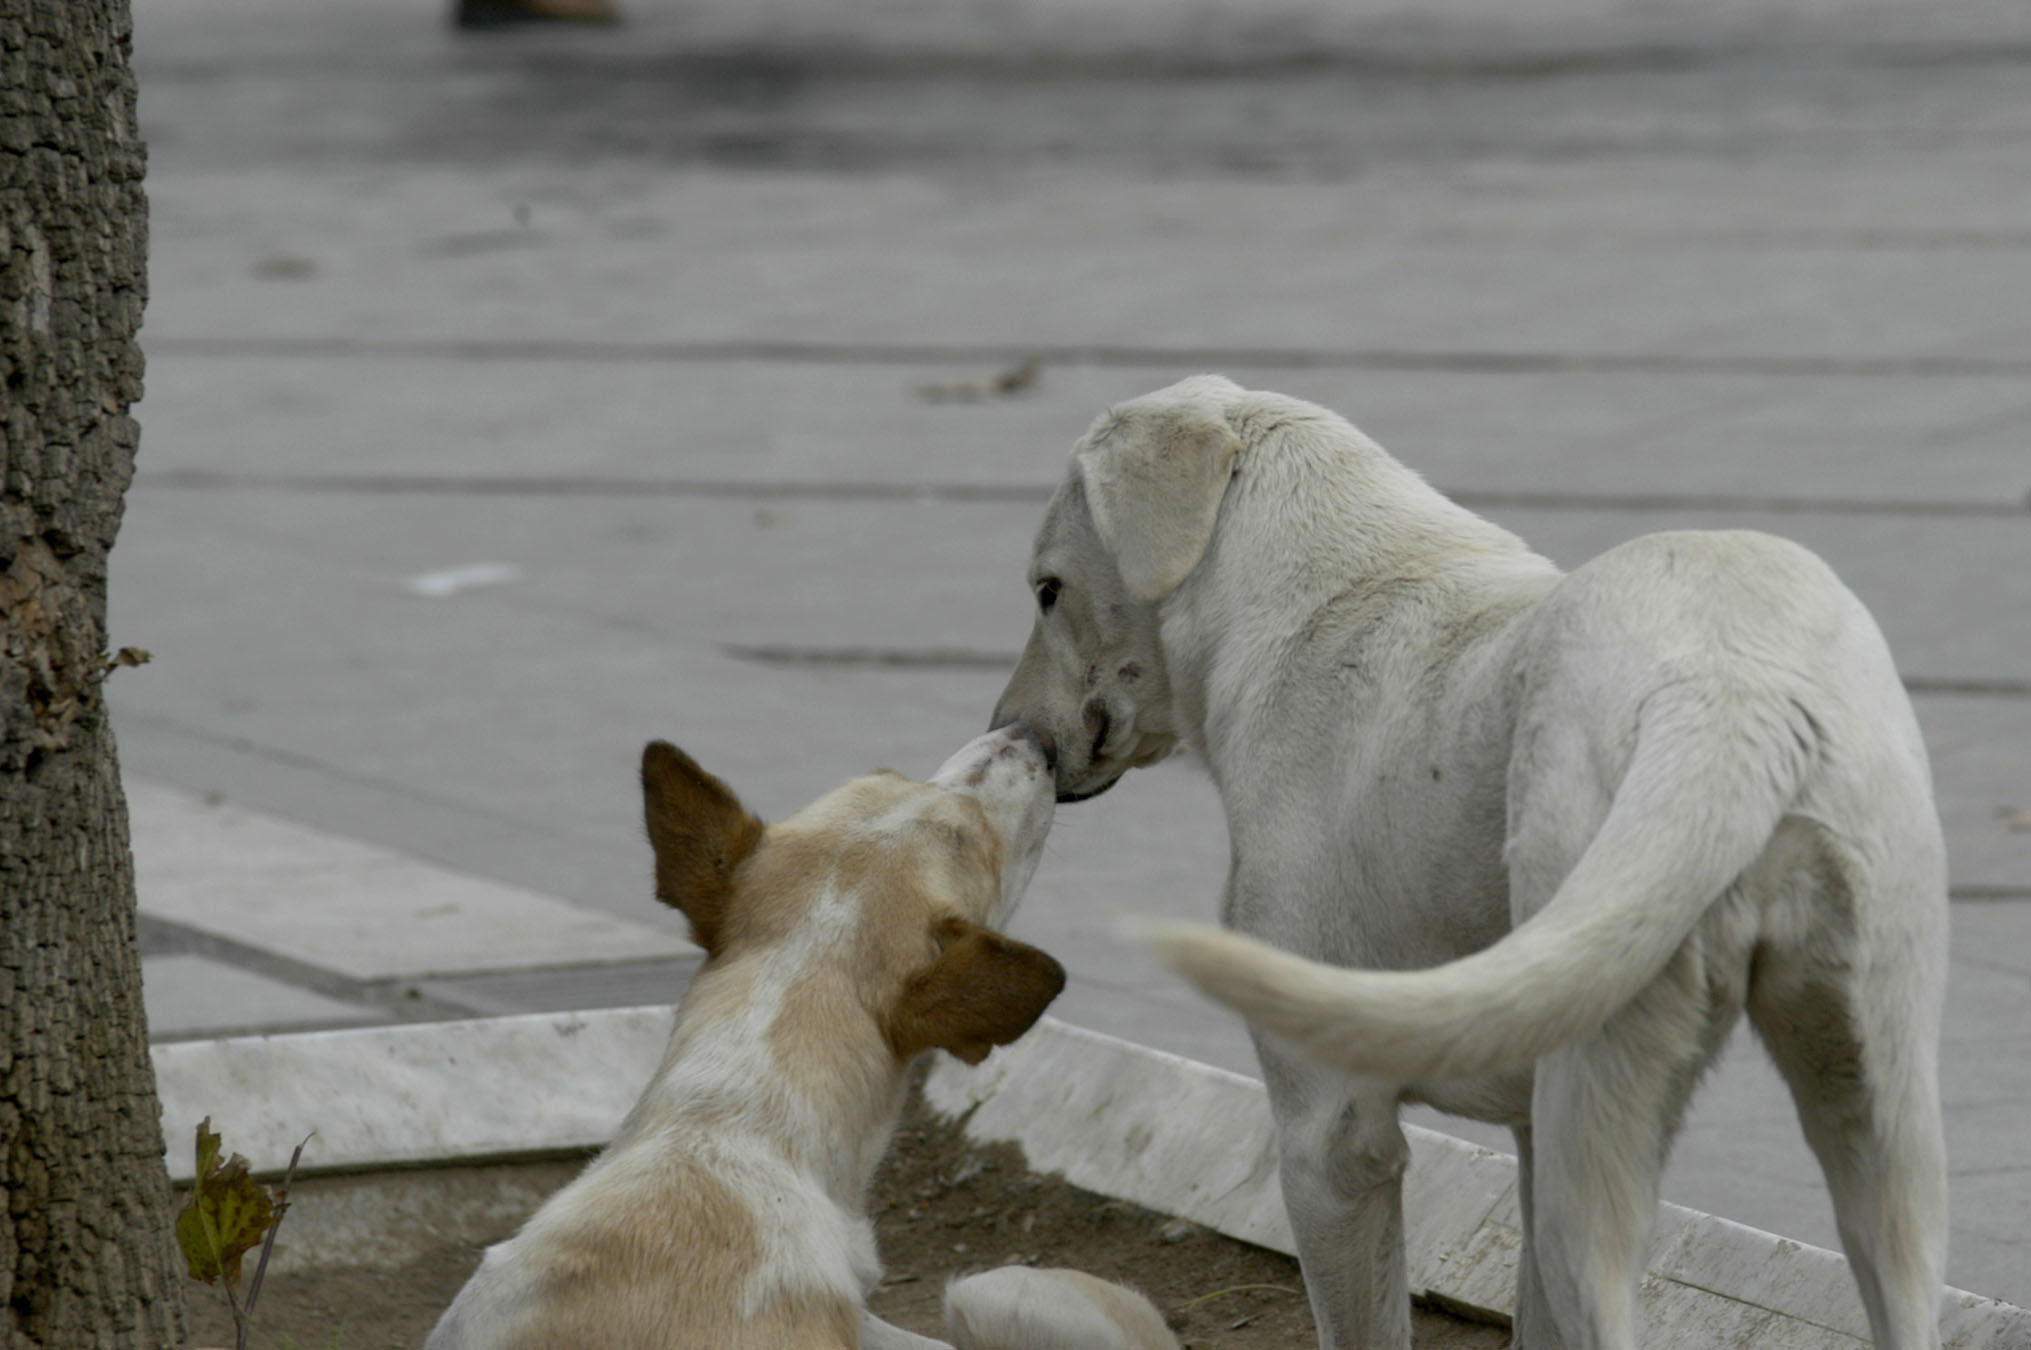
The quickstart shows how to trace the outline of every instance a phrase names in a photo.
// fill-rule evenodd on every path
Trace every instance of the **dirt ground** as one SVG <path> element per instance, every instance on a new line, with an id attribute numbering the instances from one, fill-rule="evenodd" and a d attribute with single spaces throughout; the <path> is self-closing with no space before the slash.
<path id="1" fill-rule="evenodd" d="M 1078 1189 L 1058 1178 L 1031 1173 L 1014 1145 L 981 1147 L 912 1104 L 876 1182 L 871 1203 L 888 1277 L 870 1302 L 879 1316 L 927 1335 L 943 1335 L 938 1299 L 952 1274 L 1019 1262 L 1073 1267 L 1141 1288 L 1164 1310 L 1188 1350 L 1303 1349 L 1316 1344 L 1296 1261 L 1154 1212 Z M 267 1279 L 251 1344 L 259 1350 L 383 1350 L 416 1348 L 477 1263 L 481 1247 L 512 1232 L 505 1228 L 432 1253 L 398 1272 L 338 1269 Z M 1419 1350 L 1501 1350 L 1509 1341 L 1505 1331 L 1418 1309 L 1415 1329 Z M 210 1291 L 191 1287 L 192 1346 L 231 1346 L 231 1316 Z"/>

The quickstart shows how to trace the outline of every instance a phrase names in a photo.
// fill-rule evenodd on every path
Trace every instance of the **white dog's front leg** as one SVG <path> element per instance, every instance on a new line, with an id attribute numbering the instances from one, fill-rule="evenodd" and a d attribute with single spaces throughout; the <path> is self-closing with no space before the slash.
<path id="1" fill-rule="evenodd" d="M 1258 1038 L 1258 1048 L 1278 1132 L 1282 1189 L 1323 1350 L 1410 1350 L 1411 1330 L 1402 1219 L 1402 1177 L 1410 1158 L 1394 1092 L 1298 1061 Z"/>

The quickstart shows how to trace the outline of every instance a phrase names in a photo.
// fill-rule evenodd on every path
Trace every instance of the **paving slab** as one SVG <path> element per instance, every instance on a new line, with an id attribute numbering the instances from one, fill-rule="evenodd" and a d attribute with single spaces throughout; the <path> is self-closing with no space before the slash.
<path id="1" fill-rule="evenodd" d="M 687 955 L 696 950 L 673 934 L 560 903 L 551 898 L 460 874 L 246 809 L 129 778 L 126 784 L 141 913 L 361 981 Z"/>
<path id="2" fill-rule="evenodd" d="M 2022 248 L 1877 250 L 1786 245 L 1747 249 L 1687 241 L 1670 250 L 1489 245 L 1424 234 L 1468 188 L 1446 179 L 1404 185 L 1418 208 L 1380 236 L 1349 235 L 1346 223 L 1382 185 L 1311 182 L 1224 194 L 1220 210 L 1206 211 L 1204 186 L 1120 184 L 1055 173 L 1020 172 L 1020 182 L 933 183 L 909 174 L 846 177 L 621 172 L 589 194 L 582 174 L 524 169 L 284 169 L 259 166 L 178 174 L 153 192 L 163 218 L 156 242 L 176 247 L 151 299 L 152 342 L 232 339 L 255 355 L 265 339 L 344 338 L 400 354 L 396 339 L 468 340 L 512 353 L 518 340 L 582 346 L 591 358 L 615 344 L 780 341 L 834 346 L 1115 348 L 1426 355 L 1436 361 L 1477 353 L 1569 358 L 1578 365 L 1676 357 L 1684 368 L 1746 369 L 1809 359 L 1889 374 L 1921 360 L 2018 379 L 2031 355 L 2031 329 L 2018 327 L 2031 271 Z M 538 224 L 524 246 L 458 253 L 438 241 L 512 229 L 518 205 Z M 267 280 L 280 258 L 309 275 Z"/>
<path id="3" fill-rule="evenodd" d="M 418 1028 L 362 1029 L 182 1042 L 153 1047 L 170 1178 L 188 1182 L 195 1169 L 189 1144 L 198 1121 L 208 1116 L 258 1175 L 280 1174 L 297 1144 L 315 1129 L 316 1145 L 305 1149 L 305 1172 L 396 1167 L 436 1161 L 583 1150 L 608 1141 L 654 1071 L 674 1021 L 669 1007 L 438 1022 Z"/>
<path id="4" fill-rule="evenodd" d="M 387 1021 L 389 1013 L 372 1005 L 332 998 L 207 957 L 191 954 L 143 955 L 143 994 L 151 1040 L 180 1039 L 257 1029 L 280 1031 Z"/>
<path id="5" fill-rule="evenodd" d="M 587 966 L 546 966 L 533 970 L 420 981 L 419 988 L 425 994 L 475 1013 L 497 1015 L 675 1004 L 703 961 L 702 951 L 684 959 Z"/>
<path id="6" fill-rule="evenodd" d="M 241 490 L 302 494 L 682 497 L 747 486 L 762 489 L 1042 492 L 1055 480 L 1071 444 L 1101 408 L 1198 371 L 1188 360 L 1140 365 L 1047 364 L 1023 396 L 985 402 L 931 401 L 924 394 L 963 380 L 982 382 L 1021 359 L 1021 346 L 933 363 L 869 351 L 857 360 L 743 358 L 732 348 L 716 359 L 649 347 L 608 357 L 466 355 L 453 344 L 426 352 L 205 350 L 165 339 L 153 348 L 141 484 L 196 493 Z M 1792 502 L 1797 512 L 1876 504 L 1885 513 L 1975 509 L 2031 526 L 2030 396 L 2025 381 L 1967 376 L 1648 373 L 1638 371 L 1324 370 L 1262 358 L 1224 369 L 1242 382 L 1310 398 L 1342 412 L 1437 485 L 1466 495 L 1559 494 L 1573 502 L 1714 497 Z"/>

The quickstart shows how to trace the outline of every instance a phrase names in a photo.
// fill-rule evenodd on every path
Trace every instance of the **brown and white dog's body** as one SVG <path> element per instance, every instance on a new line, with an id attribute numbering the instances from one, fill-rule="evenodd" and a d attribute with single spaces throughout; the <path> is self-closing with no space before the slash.
<path id="1" fill-rule="evenodd" d="M 764 826 L 717 780 L 665 742 L 645 750 L 642 774 L 659 897 L 684 911 L 708 960 L 685 995 L 664 1061 L 608 1149 L 510 1240 L 493 1247 L 427 1342 L 428 1350 L 676 1350 L 826 1350 L 939 1345 L 873 1318 L 864 1299 L 881 1274 L 863 1197 L 903 1101 L 906 1065 L 921 1051 L 938 1046 L 972 1063 L 1029 1028 L 1062 986 L 1063 970 L 1046 954 L 990 931 L 1014 908 L 1034 868 L 1054 810 L 1048 754 L 1036 733 L 1022 726 L 979 737 L 925 784 L 884 772 L 857 778 L 776 825 Z M 994 1306 L 994 1286 L 959 1282 L 959 1301 Z"/>

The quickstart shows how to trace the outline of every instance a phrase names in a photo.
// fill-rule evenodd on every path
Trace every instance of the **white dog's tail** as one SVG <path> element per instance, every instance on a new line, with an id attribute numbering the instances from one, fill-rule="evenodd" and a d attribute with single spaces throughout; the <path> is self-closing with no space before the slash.
<path id="1" fill-rule="evenodd" d="M 1078 1271 L 1010 1266 L 951 1281 L 945 1291 L 944 1305 L 947 1325 L 957 1350 L 1178 1350 L 1179 1344 L 1154 1306 L 1141 1294 Z"/>
<path id="2" fill-rule="evenodd" d="M 1149 925 L 1142 931 L 1169 963 L 1207 994 L 1320 1062 L 1395 1081 L 1466 1076 L 1519 1066 L 1594 1032 L 1659 974 L 1715 899 L 1759 856 L 1797 793 L 1817 747 L 1817 728 L 1800 705 L 1771 694 L 1676 685 L 1652 698 L 1642 714 L 1635 751 L 1596 836 L 1543 909 L 1484 951 L 1429 970 L 1404 972 L 1350 970 L 1313 962 L 1205 925 Z"/>

